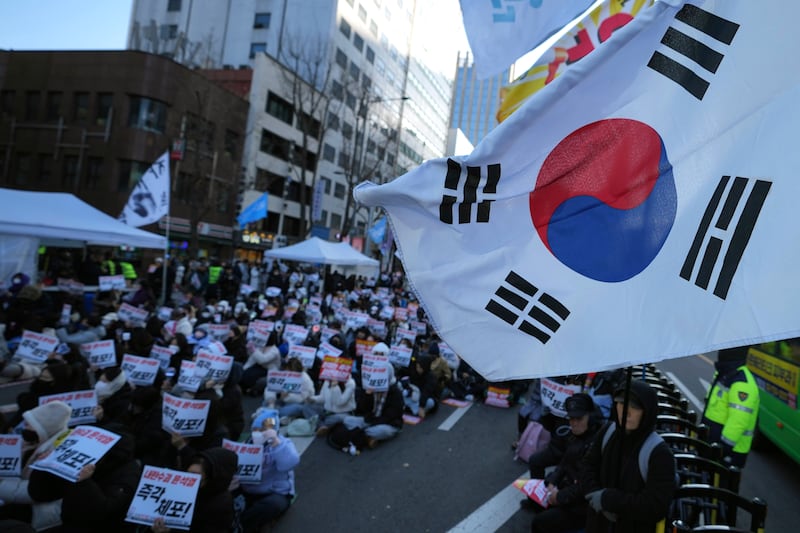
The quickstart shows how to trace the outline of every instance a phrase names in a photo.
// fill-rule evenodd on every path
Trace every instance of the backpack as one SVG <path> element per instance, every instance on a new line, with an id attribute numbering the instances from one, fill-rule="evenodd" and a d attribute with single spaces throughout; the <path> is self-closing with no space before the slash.
<path id="1" fill-rule="evenodd" d="M 518 443 L 515 454 L 514 459 L 527 463 L 531 455 L 544 449 L 549 445 L 551 439 L 551 435 L 538 421 L 530 421 L 520 437 Z"/>
<path id="2" fill-rule="evenodd" d="M 340 451 L 347 451 L 352 443 L 359 451 L 367 447 L 367 436 L 362 428 L 358 428 L 348 429 L 344 423 L 340 422 L 333 425 L 330 429 L 327 436 L 327 443 L 332 447 Z"/>
<path id="3" fill-rule="evenodd" d="M 648 436 L 643 443 L 639 451 L 638 461 L 638 465 L 640 473 L 644 482 L 646 482 L 649 469 L 649 460 L 653 450 L 661 443 L 665 441 L 653 430 Z M 608 424 L 603 436 L 601 450 L 604 450 L 615 430 L 617 426 L 613 423 Z"/>

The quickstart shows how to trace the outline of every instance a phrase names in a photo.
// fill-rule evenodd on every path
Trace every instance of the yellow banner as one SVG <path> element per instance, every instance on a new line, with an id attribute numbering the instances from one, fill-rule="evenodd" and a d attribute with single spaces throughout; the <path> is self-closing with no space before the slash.
<path id="1" fill-rule="evenodd" d="M 797 366 L 757 350 L 750 349 L 747 358 L 747 366 L 752 372 L 766 381 L 780 388 L 791 393 L 797 393 L 800 380 L 800 367 Z"/>
<path id="2" fill-rule="evenodd" d="M 522 105 L 528 98 L 555 79 L 569 66 L 587 55 L 619 29 L 635 17 L 643 8 L 652 4 L 654 0 L 606 0 L 593 10 L 577 25 L 560 39 L 522 76 L 500 91 L 500 104 L 496 119 L 500 124 Z"/>

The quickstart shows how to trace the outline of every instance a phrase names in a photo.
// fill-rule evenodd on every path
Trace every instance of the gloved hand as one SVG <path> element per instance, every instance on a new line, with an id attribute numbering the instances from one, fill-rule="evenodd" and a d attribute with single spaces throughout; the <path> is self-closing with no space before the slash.
<path id="1" fill-rule="evenodd" d="M 602 496 L 605 489 L 601 489 L 594 491 L 590 492 L 585 495 L 585 498 L 589 504 L 590 507 L 596 512 L 603 512 L 602 503 Z"/>

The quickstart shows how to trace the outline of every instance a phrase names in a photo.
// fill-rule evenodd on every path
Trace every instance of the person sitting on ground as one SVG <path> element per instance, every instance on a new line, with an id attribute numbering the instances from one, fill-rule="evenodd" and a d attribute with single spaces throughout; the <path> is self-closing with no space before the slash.
<path id="1" fill-rule="evenodd" d="M 291 357 L 284 366 L 284 370 L 301 374 L 302 378 L 301 389 L 297 392 L 281 392 L 277 393 L 268 389 L 264 390 L 264 406 L 278 408 L 281 418 L 295 418 L 305 416 L 306 411 L 304 409 L 312 400 L 315 390 L 313 381 L 303 367 L 302 363 L 298 358 Z"/>
<path id="2" fill-rule="evenodd" d="M 345 417 L 351 415 L 355 409 L 356 405 L 356 385 L 353 377 L 349 375 L 346 382 L 338 382 L 330 380 L 324 380 L 318 395 L 312 397 L 312 401 L 318 404 L 322 404 L 322 421 L 320 426 L 317 430 L 317 436 L 325 436 L 330 427 L 339 422 L 343 421 Z"/>
<path id="3" fill-rule="evenodd" d="M 367 436 L 367 447 L 374 448 L 379 442 L 391 439 L 399 433 L 403 425 L 403 412 L 404 404 L 402 394 L 397 384 L 390 386 L 385 393 L 377 394 L 373 391 L 359 388 L 356 394 L 356 405 L 355 416 L 346 416 L 343 422 L 347 429 L 362 428 Z"/>
<path id="4" fill-rule="evenodd" d="M 260 379 L 265 378 L 269 370 L 276 370 L 280 368 L 281 358 L 281 353 L 279 347 L 282 341 L 279 331 L 272 331 L 269 336 L 265 347 L 260 348 L 251 343 L 246 344 L 248 354 L 248 358 L 243 366 L 244 372 L 241 380 L 240 385 L 245 393 L 251 396 L 256 395 L 260 395 L 263 390 L 259 391 L 255 389 Z"/>
<path id="5" fill-rule="evenodd" d="M 412 363 L 409 371 L 410 382 L 418 388 L 420 396 L 417 416 L 424 418 L 426 415 L 434 413 L 438 406 L 438 391 L 439 384 L 430 366 L 432 362 L 428 356 L 419 356 Z"/>
<path id="6" fill-rule="evenodd" d="M 555 533 L 580 529 L 585 524 L 587 505 L 579 485 L 581 461 L 602 423 L 592 398 L 588 394 L 578 393 L 569 397 L 565 403 L 570 429 L 564 454 L 556 469 L 545 477 L 548 507 L 543 509 L 527 498 L 523 501 L 528 505 L 533 504 L 537 513 L 532 520 L 531 532 Z"/>

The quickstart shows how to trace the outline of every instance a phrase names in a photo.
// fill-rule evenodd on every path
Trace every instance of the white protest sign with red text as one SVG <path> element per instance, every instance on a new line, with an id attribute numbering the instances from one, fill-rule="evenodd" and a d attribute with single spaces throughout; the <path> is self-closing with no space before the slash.
<path id="1" fill-rule="evenodd" d="M 243 443 L 232 441 L 227 439 L 223 439 L 223 447 L 236 453 L 238 457 L 237 476 L 240 483 L 257 483 L 261 482 L 263 473 L 261 468 L 264 457 L 264 448 L 262 444 Z"/>
<path id="2" fill-rule="evenodd" d="M 287 353 L 288 358 L 298 358 L 302 363 L 304 368 L 310 368 L 313 366 L 317 350 L 318 349 L 310 346 L 300 346 L 296 345 L 290 347 L 288 354 Z"/>
<path id="3" fill-rule="evenodd" d="M 325 356 L 320 371 L 319 379 L 341 382 L 346 382 L 349 378 L 351 374 L 353 361 L 352 359 L 344 357 Z"/>
<path id="4" fill-rule="evenodd" d="M 566 419 L 567 415 L 565 404 L 567 398 L 576 393 L 580 392 L 581 388 L 580 385 L 563 385 L 546 378 L 541 378 L 541 395 L 542 405 L 548 408 L 552 414 Z"/>
<path id="5" fill-rule="evenodd" d="M 116 443 L 120 439 L 119 435 L 97 427 L 89 426 L 78 426 L 48 455 L 31 465 L 32 469 L 49 472 L 55 475 L 72 482 L 76 482 L 81 469 L 88 464 L 96 464 Z"/>
<path id="6" fill-rule="evenodd" d="M 205 380 L 211 379 L 218 383 L 223 383 L 227 380 L 231 370 L 233 362 L 233 356 L 212 354 L 204 351 L 200 351 L 197 356 L 195 362 L 195 374 Z"/>
<path id="7" fill-rule="evenodd" d="M 59 342 L 57 337 L 34 332 L 28 330 L 24 330 L 22 338 L 15 355 L 39 363 L 44 362 L 47 358 L 55 349 Z"/>
<path id="8" fill-rule="evenodd" d="M 155 359 L 141 357 L 129 354 L 125 354 L 122 361 L 121 368 L 125 373 L 129 383 L 140 386 L 147 386 L 153 384 L 160 366 L 159 360 Z"/>
<path id="9" fill-rule="evenodd" d="M 157 518 L 163 518 L 166 526 L 171 529 L 189 530 L 191 524 L 202 475 L 145 465 L 135 495 L 127 512 L 125 521 L 151 526 Z"/>
<path id="10" fill-rule="evenodd" d="M 163 395 L 162 416 L 162 428 L 170 434 L 174 433 L 184 436 L 198 436 L 203 434 L 205 427 L 210 404 L 210 400 L 183 399 L 168 394 Z"/>
<path id="11" fill-rule="evenodd" d="M 90 424 L 96 422 L 96 418 L 93 413 L 94 408 L 98 405 L 96 393 L 94 389 L 89 390 L 75 391 L 39 397 L 39 405 L 43 405 L 55 401 L 60 401 L 69 405 L 72 411 L 68 424 L 70 426 L 75 426 L 81 424 Z"/>
<path id="12" fill-rule="evenodd" d="M 267 390 L 277 392 L 299 393 L 302 386 L 302 372 L 298 372 L 274 370 L 270 370 L 267 375 Z"/>
<path id="13" fill-rule="evenodd" d="M 21 462 L 21 458 L 22 436 L 14 434 L 4 434 L 0 436 L 0 478 L 5 477 L 20 477 L 22 469 Z"/>
<path id="14" fill-rule="evenodd" d="M 90 365 L 100 368 L 112 367 L 117 365 L 115 348 L 115 344 L 113 340 L 105 340 L 86 343 L 80 345 L 80 351 L 84 354 Z"/>

